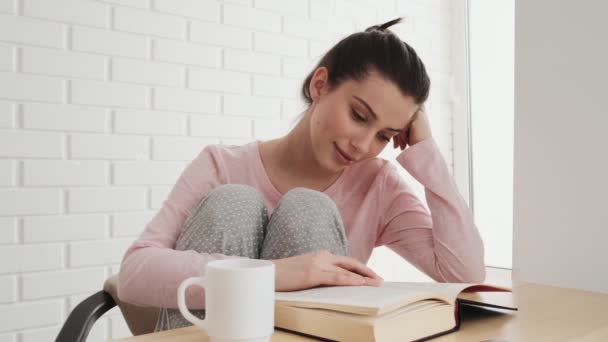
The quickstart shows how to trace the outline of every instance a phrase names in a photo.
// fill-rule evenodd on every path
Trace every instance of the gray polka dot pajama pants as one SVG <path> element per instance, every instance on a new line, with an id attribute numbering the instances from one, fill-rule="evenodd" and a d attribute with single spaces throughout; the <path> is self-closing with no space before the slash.
<path id="1" fill-rule="evenodd" d="M 348 255 L 348 245 L 341 217 L 335 203 L 325 194 L 314 190 L 303 188 L 292 189 L 283 196 L 269 218 L 262 196 L 257 190 L 250 186 L 234 184 L 226 184 L 213 189 L 198 203 L 185 223 L 181 234 L 176 243 L 176 250 L 192 250 L 202 253 L 217 253 L 227 255 L 234 255 L 258 259 L 279 259 L 321 250 L 326 250 L 336 255 Z M 161 308 L 155 331 L 179 328 L 191 325 L 181 314 L 178 309 Z M 205 310 L 192 310 L 193 315 L 203 318 Z"/>

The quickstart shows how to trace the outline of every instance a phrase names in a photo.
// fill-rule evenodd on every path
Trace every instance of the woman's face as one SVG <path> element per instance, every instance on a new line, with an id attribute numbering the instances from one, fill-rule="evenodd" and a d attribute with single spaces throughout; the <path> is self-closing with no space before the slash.
<path id="1" fill-rule="evenodd" d="M 356 163 L 376 157 L 383 149 L 393 136 L 397 135 L 400 130 L 404 129 L 419 107 L 411 96 L 404 96 L 396 85 L 390 81 L 383 78 L 375 71 L 370 72 L 368 77 L 361 81 L 347 80 L 334 89 L 329 89 L 327 82 L 327 68 L 321 67 L 316 70 L 309 85 L 311 96 L 314 102 L 311 111 L 310 129 L 312 145 L 315 156 L 320 165 L 328 170 L 337 172 Z"/>

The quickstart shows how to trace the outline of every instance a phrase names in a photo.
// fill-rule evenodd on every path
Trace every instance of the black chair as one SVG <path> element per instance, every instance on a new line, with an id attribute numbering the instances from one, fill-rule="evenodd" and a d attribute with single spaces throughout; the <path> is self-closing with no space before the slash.
<path id="1" fill-rule="evenodd" d="M 159 308 L 143 307 L 123 302 L 118 299 L 117 292 L 117 282 L 118 278 L 116 275 L 107 279 L 102 290 L 88 297 L 77 305 L 67 318 L 56 339 L 56 342 L 85 342 L 90 331 L 96 321 L 105 313 L 117 305 L 122 313 L 131 332 L 134 336 L 153 332 L 158 318 Z"/>

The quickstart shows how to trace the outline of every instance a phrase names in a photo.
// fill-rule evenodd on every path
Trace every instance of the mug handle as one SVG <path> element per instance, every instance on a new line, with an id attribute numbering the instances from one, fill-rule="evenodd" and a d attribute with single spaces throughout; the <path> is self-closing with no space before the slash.
<path id="1" fill-rule="evenodd" d="M 181 283 L 178 289 L 178 306 L 179 310 L 186 320 L 199 327 L 207 330 L 207 321 L 199 319 L 191 313 L 187 307 L 185 297 L 185 293 L 188 287 L 195 285 L 200 287 L 204 289 L 206 284 L 206 277 L 192 277 L 188 278 Z"/>

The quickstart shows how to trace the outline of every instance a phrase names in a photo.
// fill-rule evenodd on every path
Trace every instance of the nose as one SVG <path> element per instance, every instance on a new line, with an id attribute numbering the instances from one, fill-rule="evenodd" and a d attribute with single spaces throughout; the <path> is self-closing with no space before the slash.
<path id="1" fill-rule="evenodd" d="M 358 153 L 358 154 L 363 155 L 367 154 L 370 150 L 371 149 L 371 145 L 373 142 L 374 137 L 374 133 L 372 132 L 365 132 L 351 140 L 351 144 Z"/>

